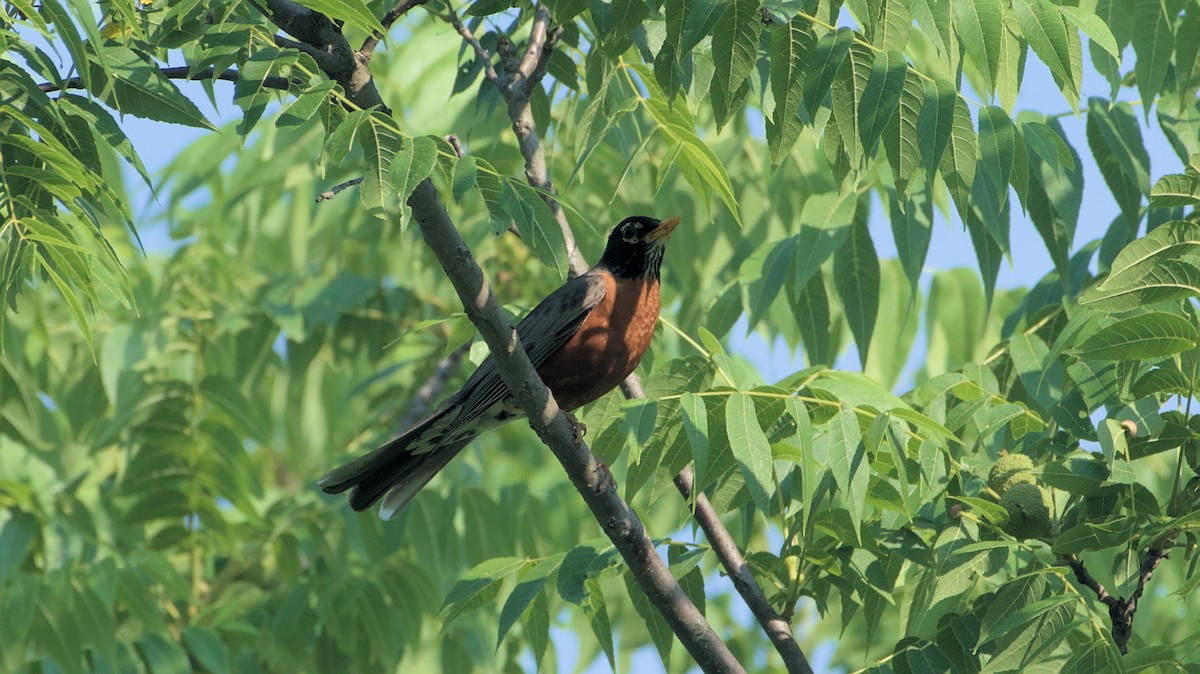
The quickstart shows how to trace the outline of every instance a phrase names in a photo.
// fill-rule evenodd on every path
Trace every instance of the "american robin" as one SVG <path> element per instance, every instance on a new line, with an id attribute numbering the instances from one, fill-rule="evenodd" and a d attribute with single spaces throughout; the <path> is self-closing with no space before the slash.
<path id="1" fill-rule="evenodd" d="M 660 266 L 667 241 L 682 219 L 674 216 L 661 221 L 637 215 L 624 220 L 612 230 L 601 259 L 591 270 L 565 283 L 536 306 L 515 328 L 531 361 L 563 410 L 570 411 L 593 401 L 614 388 L 636 368 L 650 344 L 659 311 Z M 400 511 L 439 471 L 479 434 L 524 415 L 500 379 L 493 357 L 488 356 L 458 392 L 446 399 L 432 414 L 377 449 L 326 474 L 318 484 L 331 495 L 351 489 L 350 506 L 360 512 L 382 498 L 380 517 L 388 520 Z"/>

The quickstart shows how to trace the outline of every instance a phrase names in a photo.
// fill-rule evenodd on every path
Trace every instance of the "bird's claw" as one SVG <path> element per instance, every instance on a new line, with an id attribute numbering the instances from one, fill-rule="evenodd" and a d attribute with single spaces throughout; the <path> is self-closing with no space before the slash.
<path id="1" fill-rule="evenodd" d="M 577 443 L 581 442 L 586 435 L 587 430 L 587 426 L 575 416 L 572 412 L 564 411 L 564 414 L 571 425 L 573 434 L 573 440 Z"/>
<path id="2" fill-rule="evenodd" d="M 598 462 L 596 470 L 599 478 L 594 489 L 596 493 L 602 493 L 610 487 L 615 487 L 615 480 L 608 466 L 602 462 Z"/>

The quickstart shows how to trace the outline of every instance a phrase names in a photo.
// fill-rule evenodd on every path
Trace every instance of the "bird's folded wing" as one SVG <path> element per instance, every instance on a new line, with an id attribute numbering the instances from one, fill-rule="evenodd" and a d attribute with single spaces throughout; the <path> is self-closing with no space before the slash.
<path id="1" fill-rule="evenodd" d="M 517 325 L 516 330 L 534 367 L 538 367 L 575 335 L 591 310 L 601 301 L 605 292 L 603 279 L 589 272 L 570 280 L 545 298 Z M 507 390 L 500 378 L 493 355 L 489 355 L 468 380 L 460 392 L 461 410 L 454 422 L 456 427 L 476 418 L 506 395 Z"/>

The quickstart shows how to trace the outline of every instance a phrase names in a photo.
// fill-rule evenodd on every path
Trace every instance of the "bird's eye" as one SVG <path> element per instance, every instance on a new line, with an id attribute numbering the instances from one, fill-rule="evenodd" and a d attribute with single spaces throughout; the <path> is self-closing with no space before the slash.
<path id="1" fill-rule="evenodd" d="M 633 223 L 626 223 L 620 227 L 620 234 L 623 241 L 627 243 L 636 243 L 638 240 L 638 228 Z"/>

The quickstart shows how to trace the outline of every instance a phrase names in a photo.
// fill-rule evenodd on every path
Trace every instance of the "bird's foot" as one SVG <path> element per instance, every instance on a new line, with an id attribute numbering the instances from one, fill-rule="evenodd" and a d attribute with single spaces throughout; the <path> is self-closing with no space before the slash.
<path id="1" fill-rule="evenodd" d="M 572 412 L 564 411 L 564 414 L 572 427 L 573 436 L 573 440 L 577 443 L 581 442 L 586 435 L 587 430 L 587 426 L 575 416 Z"/>
<path id="2" fill-rule="evenodd" d="M 606 490 L 611 487 L 615 488 L 615 480 L 608 466 L 602 462 L 598 462 L 596 472 L 599 478 L 594 489 L 596 493 L 602 493 Z"/>

